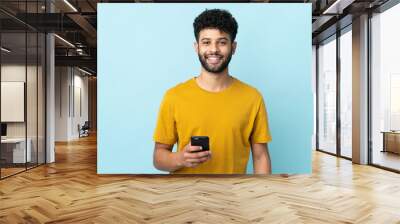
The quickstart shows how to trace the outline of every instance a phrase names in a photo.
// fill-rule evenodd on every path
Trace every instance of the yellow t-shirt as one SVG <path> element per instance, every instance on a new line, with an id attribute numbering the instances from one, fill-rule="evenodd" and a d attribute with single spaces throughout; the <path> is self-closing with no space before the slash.
<path id="1" fill-rule="evenodd" d="M 174 172 L 175 173 L 206 174 L 228 174 L 235 173 L 244 174 L 246 170 L 250 149 L 252 143 L 266 143 L 271 141 L 265 106 L 262 96 L 256 89 L 246 84 L 235 78 L 231 84 L 225 89 L 219 92 L 210 92 L 201 88 L 197 83 L 194 77 L 191 79 L 168 90 L 165 94 L 160 107 L 156 128 L 153 137 L 155 142 L 173 145 L 178 142 L 177 150 L 181 150 L 185 145 L 189 144 L 191 136 L 209 136 L 210 148 L 212 155 L 211 159 L 194 168 L 183 168 Z"/>

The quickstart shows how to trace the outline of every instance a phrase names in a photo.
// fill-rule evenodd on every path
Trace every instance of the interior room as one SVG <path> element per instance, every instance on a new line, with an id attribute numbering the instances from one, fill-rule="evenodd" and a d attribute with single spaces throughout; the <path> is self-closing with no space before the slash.
<path id="1" fill-rule="evenodd" d="M 97 60 L 98 34 L 98 8 L 100 4 L 162 4 L 171 3 L 192 4 L 192 2 L 213 4 L 206 0 L 184 1 L 151 0 L 1 0 L 0 5 L 0 120 L 1 128 L 0 161 L 0 223 L 260 223 L 400 223 L 400 74 L 400 30 L 400 2 L 396 0 L 260 0 L 218 1 L 219 3 L 242 4 L 308 4 L 311 10 L 312 68 L 313 120 L 311 159 L 312 172 L 307 174 L 290 173 L 217 175 L 178 175 L 172 174 L 144 175 L 127 173 L 98 174 L 98 133 L 98 84 L 101 92 L 101 78 Z M 112 130 L 118 136 L 120 129 Z M 109 115 L 110 123 L 114 115 Z"/>

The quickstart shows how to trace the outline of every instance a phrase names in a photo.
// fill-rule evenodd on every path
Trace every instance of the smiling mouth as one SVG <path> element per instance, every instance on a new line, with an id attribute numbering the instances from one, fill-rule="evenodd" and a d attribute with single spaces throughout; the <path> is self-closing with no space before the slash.
<path id="1" fill-rule="evenodd" d="M 208 63 L 213 64 L 217 64 L 221 62 L 222 58 L 222 56 L 214 55 L 210 56 L 206 56 L 206 59 Z"/>

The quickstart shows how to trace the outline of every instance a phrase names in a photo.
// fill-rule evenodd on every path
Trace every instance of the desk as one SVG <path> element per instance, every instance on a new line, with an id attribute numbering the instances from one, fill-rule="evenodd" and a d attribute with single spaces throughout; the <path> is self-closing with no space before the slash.
<path id="1" fill-rule="evenodd" d="M 6 159 L 6 163 L 20 163 L 31 162 L 31 146 L 32 142 L 30 138 L 27 138 L 27 143 L 28 141 L 26 153 L 25 150 L 25 138 L 8 138 L 4 139 L 1 139 L 2 150 L 1 153 L 2 159 Z M 24 160 L 27 159 L 27 161 Z"/>
<path id="2" fill-rule="evenodd" d="M 400 154 L 400 131 L 385 131 L 380 133 L 383 133 L 383 148 L 382 152 L 390 152 Z"/>

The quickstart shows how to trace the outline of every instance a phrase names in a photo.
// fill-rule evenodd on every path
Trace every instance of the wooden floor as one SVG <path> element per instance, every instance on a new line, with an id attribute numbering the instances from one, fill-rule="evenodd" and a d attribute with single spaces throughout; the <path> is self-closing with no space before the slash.
<path id="1" fill-rule="evenodd" d="M 398 154 L 390 152 L 382 152 L 379 150 L 375 150 L 373 156 L 373 163 L 379 165 L 386 167 L 392 168 L 393 169 L 400 170 L 400 154 Z"/>
<path id="2" fill-rule="evenodd" d="M 13 175 L 14 174 L 25 171 L 26 170 L 25 166 L 24 168 L 1 168 L 1 176 L 2 178 Z"/>
<path id="3" fill-rule="evenodd" d="M 31 163 L 30 165 L 28 162 L 27 167 L 25 167 L 25 164 L 20 165 L 19 163 L 18 167 L 5 167 L 7 168 L 2 167 L 0 171 L 1 171 L 1 178 L 6 178 L 6 177 L 14 175 L 18 173 L 26 171 L 28 169 L 32 169 L 38 166 L 37 165 L 35 162 L 35 164 Z"/>
<path id="4" fill-rule="evenodd" d="M 322 153 L 315 153 L 313 161 L 314 174 L 285 177 L 277 176 L 267 176 L 211 177 L 204 176 L 188 177 L 164 176 L 136 176 L 132 175 L 100 176 L 96 175 L 96 138 L 90 137 L 79 141 L 56 145 L 56 163 L 39 167 L 0 181 L 0 223 L 179 223 L 349 223 L 400 223 L 400 175 L 368 166 L 352 165 L 350 161 L 336 158 Z"/>

